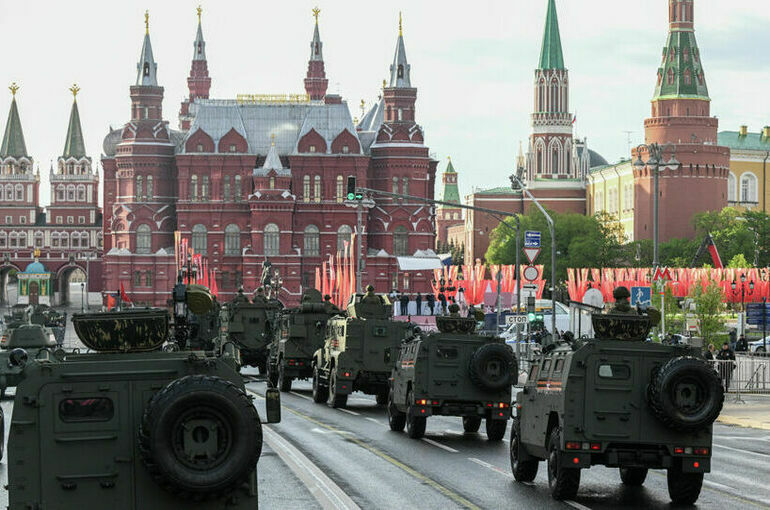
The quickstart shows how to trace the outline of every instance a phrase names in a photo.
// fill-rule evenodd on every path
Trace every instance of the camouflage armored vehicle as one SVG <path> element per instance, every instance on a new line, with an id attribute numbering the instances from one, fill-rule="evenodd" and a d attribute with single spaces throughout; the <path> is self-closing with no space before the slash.
<path id="1" fill-rule="evenodd" d="M 66 330 L 66 320 L 67 316 L 66 312 L 60 312 L 46 305 L 35 305 L 32 310 L 31 314 L 29 318 L 31 323 L 42 325 L 50 329 L 54 336 L 58 345 L 62 345 L 63 343 Z"/>
<path id="2" fill-rule="evenodd" d="M 166 310 L 144 309 L 105 313 L 75 314 L 73 321 L 81 340 L 96 353 L 58 355 L 59 360 L 27 360 L 17 390 L 8 442 L 8 509 L 15 510 L 38 508 L 69 510 L 76 508 L 108 508 L 116 510 L 168 510 L 182 508 L 193 510 L 257 509 L 258 497 L 256 469 L 262 446 L 261 420 L 238 374 L 228 360 L 233 354 L 233 347 L 218 345 L 214 353 L 203 351 L 165 351 L 160 348 L 169 337 L 169 318 Z M 268 421 L 279 421 L 279 391 L 270 389 L 267 394 Z"/>
<path id="3" fill-rule="evenodd" d="M 389 388 L 388 382 L 401 342 L 415 334 L 419 329 L 409 322 L 392 321 L 392 305 L 385 295 L 375 295 L 371 292 L 366 295 L 353 295 L 348 306 L 348 317 L 338 316 L 328 319 L 325 345 L 315 353 L 313 361 L 313 399 L 317 404 L 326 401 L 330 407 L 345 407 L 349 393 L 356 391 L 376 395 L 377 404 L 386 405 Z"/>
<path id="4" fill-rule="evenodd" d="M 4 398 L 7 388 L 16 386 L 22 376 L 23 366 L 29 358 L 35 358 L 40 355 L 40 351 L 47 350 L 49 354 L 57 347 L 57 343 L 50 330 L 38 324 L 22 324 L 10 330 L 6 350 L 0 352 L 0 398 Z"/>
<path id="5" fill-rule="evenodd" d="M 278 387 L 282 391 L 290 391 L 293 379 L 306 379 L 312 377 L 313 371 L 312 361 L 314 353 L 324 345 L 327 320 L 340 312 L 330 303 L 324 302 L 320 292 L 315 289 L 309 289 L 304 292 L 300 305 L 293 309 L 283 311 L 276 322 L 273 342 L 269 345 L 268 380 L 273 387 Z"/>
<path id="6" fill-rule="evenodd" d="M 410 437 L 419 438 L 424 435 L 427 418 L 434 415 L 461 416 L 465 432 L 477 432 L 483 418 L 489 440 L 498 441 L 503 438 L 510 415 L 511 389 L 518 373 L 516 360 L 510 348 L 502 339 L 474 334 L 476 323 L 475 318 L 449 317 L 438 316 L 437 321 L 438 333 L 416 335 L 402 344 L 392 374 L 391 388 L 388 396 L 387 409 L 390 429 L 401 432 L 405 426 Z"/>
<path id="7" fill-rule="evenodd" d="M 617 305 L 613 313 L 592 315 L 596 339 L 547 345 L 540 358 L 532 364 L 526 384 L 517 396 L 510 443 L 510 457 L 514 478 L 519 481 L 531 481 L 535 478 L 540 460 L 547 460 L 549 486 L 554 499 L 571 499 L 578 491 L 581 470 L 597 465 L 619 468 L 619 474 L 623 484 L 635 486 L 643 485 L 649 469 L 666 469 L 670 499 L 676 504 L 693 504 L 699 496 L 704 474 L 710 471 L 712 446 L 712 424 L 721 411 L 724 395 L 717 373 L 701 358 L 699 353 L 685 346 L 668 346 L 644 341 L 656 318 L 643 314 L 622 312 Z"/>
<path id="8" fill-rule="evenodd" d="M 226 305 L 229 311 L 229 335 L 231 340 L 237 344 L 240 350 L 243 364 L 257 367 L 262 374 L 267 373 L 268 348 L 273 339 L 274 324 L 280 311 L 283 307 L 282 303 L 275 299 L 268 299 L 262 296 L 256 296 L 253 302 L 249 302 L 245 296 L 237 296 L 234 300 Z"/>

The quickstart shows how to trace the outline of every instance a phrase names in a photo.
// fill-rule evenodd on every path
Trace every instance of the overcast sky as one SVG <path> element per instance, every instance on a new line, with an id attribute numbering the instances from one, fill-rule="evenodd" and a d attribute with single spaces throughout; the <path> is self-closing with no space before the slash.
<path id="1" fill-rule="evenodd" d="M 313 27 L 312 6 L 321 7 L 320 27 L 330 92 L 339 92 L 350 104 L 352 115 L 360 117 L 359 100 L 374 101 L 393 57 L 399 9 L 403 11 L 405 40 L 413 85 L 418 88 L 417 120 L 425 129 L 427 143 L 444 170 L 448 154 L 460 174 L 461 194 L 466 195 L 475 186 L 506 186 L 521 140 L 526 150 L 533 93 L 533 71 L 538 62 L 547 0 L 418 0 L 382 2 L 356 0 L 267 2 L 234 0 L 201 2 L 213 98 L 232 98 L 239 93 L 302 93 Z M 3 130 L 11 97 L 4 87 L 16 80 L 22 88 L 17 96 L 28 150 L 41 167 L 44 203 L 48 203 L 48 165 L 62 152 L 71 102 L 69 87 L 76 81 L 82 89 L 78 97 L 88 153 L 97 161 L 109 126 L 119 127 L 129 119 L 129 86 L 134 82 L 144 29 L 143 10 L 150 8 L 150 30 L 160 85 L 165 87 L 164 116 L 176 129 L 179 104 L 185 94 L 196 24 L 195 1 L 0 1 L 0 120 Z M 571 78 L 571 111 L 577 114 L 576 136 L 587 136 L 589 145 L 612 163 L 628 153 L 627 130 L 633 143 L 643 142 L 643 119 L 648 116 L 656 72 L 667 31 L 667 0 L 557 0 L 564 56 Z M 712 102 L 712 113 L 720 118 L 720 130 L 734 130 L 746 123 L 753 132 L 770 123 L 770 51 L 770 4 L 765 0 L 696 0 L 696 32 Z"/>

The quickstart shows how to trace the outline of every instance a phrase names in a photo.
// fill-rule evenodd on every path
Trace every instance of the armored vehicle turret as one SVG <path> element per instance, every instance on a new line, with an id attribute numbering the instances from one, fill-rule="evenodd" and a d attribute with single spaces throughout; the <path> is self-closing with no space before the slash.
<path id="1" fill-rule="evenodd" d="M 279 387 L 281 391 L 290 391 L 293 379 L 306 379 L 313 376 L 312 360 L 314 353 L 324 345 L 327 321 L 331 317 L 338 314 L 339 310 L 328 302 L 324 302 L 319 291 L 315 289 L 309 289 L 304 292 L 299 306 L 290 310 L 284 310 L 276 321 L 273 342 L 269 345 L 268 380 L 273 387 Z"/>
<path id="2" fill-rule="evenodd" d="M 8 338 L 6 350 L 0 351 L 0 398 L 4 398 L 7 388 L 16 386 L 22 377 L 23 366 L 30 357 L 34 359 L 39 356 L 41 351 L 47 351 L 50 355 L 58 345 L 50 329 L 38 324 L 22 324 L 10 330 Z"/>
<path id="3" fill-rule="evenodd" d="M 318 403 L 326 401 L 331 407 L 345 407 L 349 393 L 356 391 L 375 395 L 378 405 L 386 404 L 389 388 L 388 380 L 401 342 L 415 334 L 418 330 L 412 323 L 392 321 L 392 306 L 386 295 L 376 295 L 370 290 L 366 295 L 353 295 L 347 308 L 348 316 L 337 316 L 328 320 L 324 345 L 315 354 L 313 360 L 313 400 Z"/>
<path id="4" fill-rule="evenodd" d="M 691 504 L 698 500 L 704 473 L 711 471 L 712 424 L 721 411 L 724 395 L 718 376 L 697 351 L 685 346 L 668 346 L 644 341 L 651 327 L 659 316 L 656 312 L 639 314 L 620 299 L 612 313 L 594 315 L 592 319 L 596 338 L 568 343 L 550 344 L 531 366 L 526 384 L 517 396 L 510 443 L 511 466 L 516 481 L 534 481 L 540 460 L 547 460 L 549 486 L 554 499 L 571 499 L 578 491 L 581 470 L 597 465 L 619 468 L 620 478 L 625 485 L 642 485 L 650 469 L 667 469 L 669 495 L 674 503 Z"/>
<path id="5" fill-rule="evenodd" d="M 388 396 L 387 411 L 391 430 L 400 431 L 406 426 L 409 437 L 421 438 L 425 431 L 427 418 L 434 415 L 460 416 L 465 432 L 477 432 L 483 418 L 489 440 L 498 441 L 503 438 L 510 415 L 511 387 L 518 373 L 516 360 L 510 348 L 501 338 L 475 335 L 476 319 L 456 316 L 438 316 L 436 321 L 440 332 L 429 334 L 418 334 L 402 344 L 392 372 L 391 388 Z"/>

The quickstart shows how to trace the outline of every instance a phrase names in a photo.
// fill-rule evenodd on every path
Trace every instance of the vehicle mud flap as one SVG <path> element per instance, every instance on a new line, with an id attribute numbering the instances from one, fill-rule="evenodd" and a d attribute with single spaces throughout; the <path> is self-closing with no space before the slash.
<path id="1" fill-rule="evenodd" d="M 417 408 L 412 390 L 408 391 L 407 402 L 406 425 L 408 436 L 413 439 L 419 439 L 423 437 L 426 429 L 427 419 Z"/>
<path id="2" fill-rule="evenodd" d="M 292 378 L 285 375 L 285 367 L 282 359 L 279 364 L 277 380 L 279 387 L 280 391 L 285 392 L 291 391 L 292 385 Z"/>
<path id="3" fill-rule="evenodd" d="M 313 368 L 312 385 L 312 398 L 315 403 L 321 403 L 325 402 L 328 398 L 328 394 L 329 390 L 327 385 L 326 385 L 321 381 L 318 367 L 315 364 Z"/>
<path id="4" fill-rule="evenodd" d="M 469 375 L 472 382 L 482 389 L 490 391 L 499 391 L 510 387 L 515 381 L 515 377 L 518 373 L 516 360 L 509 346 L 501 343 L 490 343 L 479 347 L 472 355 L 469 366 Z"/>
<path id="5" fill-rule="evenodd" d="M 199 375 L 181 377 L 170 383 L 154 395 L 145 409 L 139 432 L 139 451 L 144 464 L 155 481 L 164 489 L 181 498 L 197 501 L 219 498 L 230 494 L 247 481 L 256 468 L 262 447 L 262 430 L 259 416 L 249 396 L 234 384 L 219 377 Z"/>

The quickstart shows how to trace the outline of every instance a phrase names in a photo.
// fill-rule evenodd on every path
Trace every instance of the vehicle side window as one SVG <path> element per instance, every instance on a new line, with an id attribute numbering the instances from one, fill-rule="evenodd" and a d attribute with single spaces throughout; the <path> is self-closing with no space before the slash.
<path id="1" fill-rule="evenodd" d="M 549 358 L 544 361 L 542 370 L 541 375 L 547 377 L 550 371 L 551 366 L 553 361 Z"/>
<path id="2" fill-rule="evenodd" d="M 447 360 L 454 359 L 458 358 L 458 351 L 456 348 L 448 347 L 437 347 L 436 352 L 438 358 Z"/>
<path id="3" fill-rule="evenodd" d="M 629 366 L 622 364 L 609 364 L 605 363 L 598 366 L 598 377 L 606 379 L 624 380 L 630 378 L 631 371 Z"/>
<path id="4" fill-rule="evenodd" d="M 539 365 L 533 364 L 530 369 L 530 373 L 528 377 L 528 380 L 535 380 L 537 377 L 539 370 Z"/>
<path id="5" fill-rule="evenodd" d="M 564 360 L 565 359 L 561 358 L 557 360 L 556 361 L 554 368 L 554 372 L 561 372 L 563 367 L 564 361 Z"/>
<path id="6" fill-rule="evenodd" d="M 64 422 L 70 423 L 77 422 L 95 422 L 108 421 L 112 419 L 114 415 L 114 406 L 111 399 L 103 397 L 98 397 L 94 398 L 84 398 L 64 399 L 60 401 L 58 408 L 60 419 Z"/>

